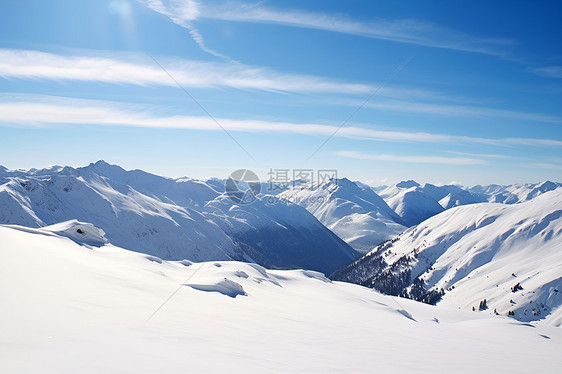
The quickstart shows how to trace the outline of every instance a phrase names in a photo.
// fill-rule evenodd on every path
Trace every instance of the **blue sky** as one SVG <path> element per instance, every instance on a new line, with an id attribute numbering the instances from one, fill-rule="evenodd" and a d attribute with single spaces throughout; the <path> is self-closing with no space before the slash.
<path id="1" fill-rule="evenodd" d="M 266 180 L 269 169 L 337 169 L 339 175 L 377 185 L 412 178 L 420 182 L 477 184 L 534 182 L 548 179 L 561 181 L 562 169 L 562 25 L 559 21 L 562 5 L 556 2 L 495 2 L 263 1 L 257 2 L 173 0 L 4 0 L 0 4 L 0 164 L 12 169 L 64 165 L 81 166 L 100 159 L 129 168 L 138 168 L 166 176 L 224 177 L 237 168 L 250 168 Z"/>

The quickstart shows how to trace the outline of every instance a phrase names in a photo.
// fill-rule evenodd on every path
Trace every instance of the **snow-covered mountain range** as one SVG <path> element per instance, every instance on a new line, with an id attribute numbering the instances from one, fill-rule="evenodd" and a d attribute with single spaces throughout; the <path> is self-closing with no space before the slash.
<path id="1" fill-rule="evenodd" d="M 127 171 L 117 166 L 100 161 L 83 168 L 57 167 L 39 170 L 19 171 L 0 170 L 0 223 L 21 225 L 36 228 L 71 220 L 91 223 L 103 230 L 111 243 L 129 249 L 146 253 L 170 260 L 236 260 L 254 262 L 272 268 L 306 268 L 328 273 L 357 258 L 359 254 L 323 225 L 304 208 L 284 200 L 270 206 L 264 202 L 265 196 L 248 205 L 238 205 L 215 189 L 212 184 L 188 178 L 172 179 L 157 176 L 139 170 Z"/>
<path id="2" fill-rule="evenodd" d="M 332 274 L 332 279 L 348 281 L 372 287 L 388 294 L 398 295 L 430 303 L 511 315 L 522 321 L 531 321 L 545 318 L 555 325 L 562 323 L 562 188 L 539 195 L 519 204 L 506 204 L 488 203 L 468 205 L 449 209 L 420 223 L 378 247 L 359 260 Z"/>
<path id="3" fill-rule="evenodd" d="M 137 170 L 129 171 L 100 161 L 83 168 L 59 167 L 14 172 L 0 167 L 0 223 L 21 225 L 33 229 L 40 229 L 43 235 L 61 235 L 86 245 L 111 244 L 167 260 L 189 260 L 194 261 L 233 260 L 257 263 L 269 268 L 300 268 L 332 273 L 334 278 L 373 287 L 385 293 L 470 309 L 480 309 L 480 304 L 485 298 L 487 310 L 510 315 L 525 321 L 547 317 L 557 320 L 560 314 L 558 296 L 562 274 L 560 254 L 562 194 L 559 183 L 547 182 L 536 184 L 504 186 L 478 186 L 468 189 L 453 185 L 438 186 L 407 181 L 383 189 L 378 196 L 371 187 L 344 179 L 330 180 L 318 186 L 298 184 L 274 196 L 261 195 L 251 204 L 235 204 L 224 192 L 224 180 L 216 179 L 201 181 L 188 178 L 170 179 Z M 87 239 L 82 233 L 92 232 L 92 226 L 100 231 Z M 503 266 L 510 268 L 506 277 Z M 360 253 L 368 253 L 359 261 Z"/>
<path id="4" fill-rule="evenodd" d="M 562 186 L 562 183 L 547 181 L 539 183 L 518 184 L 510 185 L 494 185 L 482 186 L 478 185 L 470 188 L 468 191 L 474 194 L 483 195 L 490 202 L 496 202 L 500 203 L 511 204 L 528 201 L 546 192 L 554 190 Z"/>
<path id="5" fill-rule="evenodd" d="M 338 372 L 361 373 L 381 372 L 404 373 L 488 373 L 558 373 L 562 364 L 562 330 L 543 323 L 521 323 L 507 317 L 462 311 L 455 308 L 438 307 L 380 294 L 370 289 L 347 283 L 331 282 L 318 272 L 306 270 L 268 270 L 258 265 L 231 261 L 194 263 L 187 261 L 172 262 L 105 244 L 103 231 L 91 225 L 74 221 L 53 227 L 39 228 L 0 225 L 0 294 L 2 301 L 0 312 L 0 371 L 7 373 L 140 373 L 169 372 L 221 373 L 228 372 L 255 373 L 327 373 Z M 531 292 L 523 282 L 524 293 Z"/>
<path id="6" fill-rule="evenodd" d="M 486 202 L 493 202 L 511 204 L 528 201 L 541 194 L 562 187 L 562 184 L 548 181 L 537 183 L 506 185 L 500 185 L 476 186 L 467 188 L 456 185 L 444 185 L 438 186 L 430 184 L 421 185 L 413 180 L 408 180 L 389 186 L 379 187 L 372 187 L 405 222 L 409 226 L 415 225 L 445 210 L 458 206 Z"/>
<path id="7" fill-rule="evenodd" d="M 541 194 L 559 188 L 561 184 L 547 181 L 542 183 L 504 186 L 495 185 L 466 188 L 456 185 L 444 185 L 438 186 L 430 184 L 421 185 L 413 180 L 403 181 L 394 185 L 381 188 L 371 187 L 360 182 L 352 182 L 345 178 L 330 180 L 319 185 L 298 183 L 276 195 L 281 198 L 298 204 L 305 208 L 327 227 L 359 252 L 366 253 L 382 242 L 423 221 L 446 210 L 457 206 L 488 202 L 499 202 L 509 204 L 527 201 Z"/>
<path id="8" fill-rule="evenodd" d="M 496 202 L 510 204 L 527 201 L 543 193 L 559 188 L 562 184 L 549 181 L 535 184 L 478 186 L 467 188 L 456 185 L 437 185 L 429 184 L 421 185 L 413 180 L 403 181 L 394 185 L 378 188 L 369 186 L 360 182 L 352 182 L 345 178 L 330 180 L 317 186 L 304 183 L 296 183 L 291 187 L 279 193 L 278 197 L 298 204 L 305 208 L 327 227 L 360 253 L 366 253 L 384 241 L 390 239 L 404 230 L 446 210 L 458 206 L 487 202 Z"/>

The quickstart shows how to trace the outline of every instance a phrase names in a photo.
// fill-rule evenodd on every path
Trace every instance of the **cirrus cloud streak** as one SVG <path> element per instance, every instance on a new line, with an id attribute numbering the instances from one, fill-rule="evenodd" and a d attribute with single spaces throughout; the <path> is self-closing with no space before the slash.
<path id="1" fill-rule="evenodd" d="M 514 45 L 515 41 L 504 38 L 480 37 L 442 27 L 429 22 L 412 19 L 385 19 L 379 18 L 368 20 L 353 19 L 345 15 L 314 12 L 298 9 L 284 9 L 265 6 L 260 2 L 256 4 L 240 3 L 229 1 L 221 3 L 199 2 L 192 0 L 138 0 L 149 8 L 170 18 L 174 23 L 191 30 L 195 21 L 206 19 L 251 23 L 273 24 L 347 34 L 374 39 L 446 49 L 493 55 L 507 58 L 507 54 L 502 50 L 507 46 Z M 203 49 L 208 48 L 203 45 Z"/>
<path id="2" fill-rule="evenodd" d="M 77 124 L 123 126 L 153 128 L 166 128 L 215 131 L 220 129 L 211 117 L 201 116 L 175 115 L 171 116 L 156 115 L 139 105 L 105 101 L 31 95 L 0 95 L 0 123 L 7 125 L 42 126 L 61 124 Z M 349 126 L 339 129 L 337 137 L 387 142 L 412 143 L 460 144 L 482 144 L 501 147 L 514 146 L 562 147 L 562 140 L 529 138 L 502 138 L 498 139 L 434 133 L 380 130 L 367 125 L 360 126 Z M 321 136 L 331 136 L 339 127 L 333 124 L 297 123 L 278 121 L 243 120 L 227 118 L 216 118 L 225 130 L 260 133 L 286 133 Z"/>
<path id="3" fill-rule="evenodd" d="M 421 155 L 410 156 L 406 156 L 387 154 L 370 154 L 354 151 L 339 151 L 335 154 L 342 157 L 364 160 L 385 161 L 407 163 L 435 164 L 450 165 L 478 165 L 488 163 L 484 160 L 464 157 L 445 157 Z"/>
<path id="4" fill-rule="evenodd" d="M 122 58 L 95 56 L 68 56 L 31 50 L 0 49 L 0 77 L 9 78 L 83 81 L 146 86 L 154 85 L 175 86 L 169 75 L 146 56 L 133 55 L 126 59 Z M 237 63 L 219 63 L 179 59 L 165 60 L 165 66 L 170 75 L 185 87 L 210 88 L 223 87 L 250 90 L 293 92 L 311 92 L 357 94 L 366 94 L 374 89 L 371 85 L 349 83 L 316 76 L 286 73 L 282 73 L 266 68 L 245 65 Z"/>

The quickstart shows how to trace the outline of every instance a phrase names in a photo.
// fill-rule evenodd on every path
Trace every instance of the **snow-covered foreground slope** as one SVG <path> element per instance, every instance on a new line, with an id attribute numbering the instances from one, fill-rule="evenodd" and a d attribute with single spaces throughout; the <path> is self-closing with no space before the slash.
<path id="1" fill-rule="evenodd" d="M 235 260 L 256 262 L 268 267 L 279 268 L 303 267 L 328 273 L 358 257 L 358 253 L 325 227 L 305 209 L 289 202 L 281 201 L 274 205 L 266 205 L 262 198 L 249 205 L 238 205 L 206 183 L 188 178 L 170 179 L 150 174 L 139 170 L 127 171 L 117 166 L 100 161 L 83 168 L 57 167 L 48 169 L 24 171 L 0 171 L 0 223 L 39 227 L 71 220 L 90 222 L 103 229 L 110 242 L 121 247 L 173 260 L 189 259 L 198 261 L 213 260 Z"/>
<path id="2" fill-rule="evenodd" d="M 298 185 L 280 194 L 279 197 L 303 206 L 321 222 L 351 246 L 358 252 L 365 253 L 373 249 L 373 247 L 405 230 L 405 222 L 385 203 L 386 202 L 369 188 L 362 188 L 347 179 L 333 179 L 318 186 L 310 186 L 306 184 Z"/>
<path id="3" fill-rule="evenodd" d="M 471 310 L 484 310 L 488 313 L 510 314 L 522 321 L 540 320 L 546 317 L 546 322 L 556 325 L 562 324 L 562 190 L 555 190 L 541 195 L 525 203 L 510 205 L 486 203 L 457 207 L 435 216 L 408 230 L 392 240 L 380 246 L 363 258 L 333 274 L 334 279 L 349 281 L 373 287 L 386 293 L 400 295 L 432 303 Z M 480 307 L 485 298 L 485 304 Z"/>
<path id="4" fill-rule="evenodd" d="M 558 373 L 562 363 L 562 330 L 551 326 L 522 324 L 509 318 L 437 307 L 378 294 L 373 290 L 350 284 L 329 281 L 319 273 L 301 270 L 271 271 L 252 264 L 236 262 L 165 262 L 157 258 L 107 245 L 98 248 L 81 245 L 52 231 L 0 226 L 0 299 L 2 303 L 0 310 L 0 372 L 7 373 L 208 373 L 240 372 L 263 373 L 343 372 L 356 373 L 384 372 L 503 373 Z M 147 319 L 175 290 L 179 290 L 152 318 Z"/>

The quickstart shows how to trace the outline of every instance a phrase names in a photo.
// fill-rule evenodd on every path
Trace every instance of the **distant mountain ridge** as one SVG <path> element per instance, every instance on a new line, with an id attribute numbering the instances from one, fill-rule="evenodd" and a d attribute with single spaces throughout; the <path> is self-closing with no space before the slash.
<path id="1" fill-rule="evenodd" d="M 408 180 L 389 186 L 382 186 L 385 188 L 370 187 L 379 194 L 398 215 L 406 222 L 407 226 L 413 226 L 445 210 L 458 206 L 487 202 L 511 204 L 527 201 L 546 192 L 562 187 L 562 183 L 548 181 L 537 183 L 506 185 L 475 186 L 467 188 L 456 185 L 446 185 L 438 186 L 427 183 L 423 186 L 412 180 Z"/>

